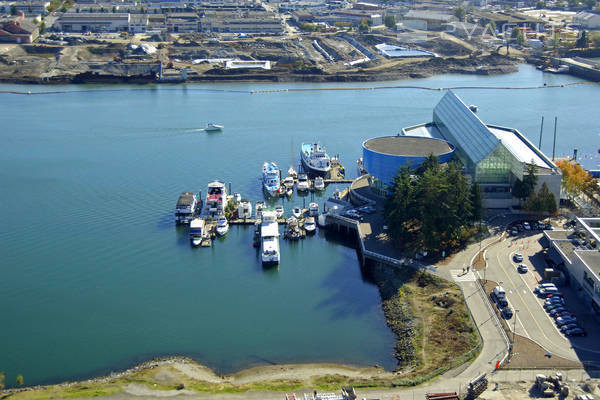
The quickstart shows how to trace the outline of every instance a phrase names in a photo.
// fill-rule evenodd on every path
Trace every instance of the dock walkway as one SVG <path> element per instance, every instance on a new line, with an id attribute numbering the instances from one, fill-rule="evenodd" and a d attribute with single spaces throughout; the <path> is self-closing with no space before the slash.
<path id="1" fill-rule="evenodd" d="M 332 215 L 328 216 L 328 222 L 334 225 L 337 229 L 349 231 L 352 230 L 356 231 L 357 235 L 358 244 L 361 256 L 361 262 L 368 260 L 372 260 L 395 266 L 409 266 L 415 268 L 427 268 L 432 271 L 437 270 L 432 266 L 427 266 L 419 261 L 408 257 L 394 245 L 393 241 L 388 235 L 385 229 L 385 225 L 383 213 L 385 198 L 376 195 L 370 190 L 368 182 L 369 175 L 365 175 L 353 181 L 349 189 L 349 197 L 353 204 L 357 205 L 368 203 L 378 210 L 372 214 L 367 214 L 363 216 L 363 221 L 359 221 L 339 215 Z"/>

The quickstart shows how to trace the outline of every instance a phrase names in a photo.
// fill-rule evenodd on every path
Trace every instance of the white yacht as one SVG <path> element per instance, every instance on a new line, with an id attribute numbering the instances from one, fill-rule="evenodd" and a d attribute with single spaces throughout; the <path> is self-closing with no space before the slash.
<path id="1" fill-rule="evenodd" d="M 274 197 L 279 196 L 280 192 L 280 171 L 277 165 L 273 162 L 265 162 L 263 165 L 262 175 L 263 183 L 263 189 L 269 196 Z"/>
<path id="2" fill-rule="evenodd" d="M 217 224 L 216 231 L 218 235 L 223 236 L 228 232 L 229 227 L 227 219 L 224 217 L 222 217 L 218 219 Z"/>
<path id="3" fill-rule="evenodd" d="M 225 127 L 222 125 L 220 125 L 212 123 L 208 123 L 205 128 L 204 130 L 208 132 L 222 131 L 221 130 Z"/>
<path id="4" fill-rule="evenodd" d="M 315 218 L 311 216 L 307 218 L 304 223 L 304 228 L 307 234 L 311 234 L 315 232 L 316 231 L 316 227 Z"/>
<path id="5" fill-rule="evenodd" d="M 325 183 L 323 177 L 319 176 L 316 176 L 314 180 L 314 189 L 320 191 L 324 190 L 325 188 Z"/>
<path id="6" fill-rule="evenodd" d="M 193 246 L 198 246 L 201 244 L 204 233 L 205 221 L 200 218 L 194 218 L 190 223 L 190 232 L 189 234 L 191 242 Z"/>
<path id="7" fill-rule="evenodd" d="M 243 219 L 247 218 L 251 218 L 252 214 L 252 203 L 246 199 L 242 199 L 239 203 L 238 208 L 238 218 Z"/>
<path id="8" fill-rule="evenodd" d="M 319 207 L 318 203 L 312 202 L 310 203 L 309 204 L 309 215 L 312 216 L 317 216 L 319 212 Z"/>
<path id="9" fill-rule="evenodd" d="M 277 205 L 276 204 L 275 209 L 277 216 L 277 218 L 279 218 L 283 217 L 284 213 L 284 207 L 281 205 Z"/>
<path id="10" fill-rule="evenodd" d="M 323 176 L 330 172 L 331 166 L 330 157 L 326 152 L 325 148 L 318 143 L 314 143 L 303 143 L 301 146 L 301 157 L 302 163 L 306 171 L 311 174 Z"/>
<path id="11" fill-rule="evenodd" d="M 309 185 L 308 178 L 306 174 L 300 174 L 298 177 L 297 186 L 297 190 L 301 192 L 307 191 L 309 189 Z"/>
<path id="12" fill-rule="evenodd" d="M 263 265 L 268 265 L 279 264 L 280 260 L 279 235 L 279 231 L 276 212 L 273 210 L 268 210 L 266 209 L 262 211 L 261 236 L 261 257 Z"/>
<path id="13" fill-rule="evenodd" d="M 227 191 L 224 183 L 219 181 L 215 181 L 208 184 L 206 199 L 206 213 L 210 216 L 219 216 L 224 215 L 227 200 Z"/>
<path id="14" fill-rule="evenodd" d="M 293 179 L 297 178 L 298 175 L 296 170 L 292 167 L 294 166 L 290 166 L 290 168 L 288 170 L 288 176 L 292 178 Z"/>
<path id="15" fill-rule="evenodd" d="M 293 216 L 296 218 L 300 218 L 302 215 L 302 211 L 300 207 L 294 207 L 292 211 Z"/>
<path id="16" fill-rule="evenodd" d="M 196 210 L 197 203 L 197 199 L 193 192 L 183 192 L 180 196 L 177 202 L 175 213 L 175 220 L 177 224 L 188 224 L 193 218 L 194 214 Z"/>

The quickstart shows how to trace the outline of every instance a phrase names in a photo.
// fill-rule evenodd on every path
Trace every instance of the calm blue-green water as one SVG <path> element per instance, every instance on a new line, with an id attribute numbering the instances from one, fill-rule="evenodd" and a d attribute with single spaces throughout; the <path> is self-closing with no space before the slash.
<path id="1" fill-rule="evenodd" d="M 191 249 L 184 229 L 175 229 L 171 214 L 180 191 L 205 189 L 207 182 L 217 178 L 233 184 L 233 190 L 255 201 L 262 199 L 259 174 L 263 160 L 272 160 L 287 168 L 301 141 L 319 139 L 333 155 L 339 153 L 351 176 L 364 139 L 397 132 L 404 126 L 428 121 L 443 92 L 402 89 L 363 91 L 326 91 L 250 94 L 246 91 L 295 87 L 370 86 L 374 84 L 226 84 L 149 87 L 107 86 L 38 86 L 0 85 L 0 90 L 74 90 L 70 93 L 28 96 L 0 94 L 2 125 L 0 132 L 0 300 L 3 312 L 0 333 L 0 371 L 6 371 L 9 384 L 19 372 L 29 384 L 93 375 L 124 367 L 156 355 L 187 354 L 223 373 L 260 363 L 330 361 L 368 365 L 376 363 L 393 369 L 393 336 L 385 324 L 377 288 L 362 277 L 354 251 L 319 235 L 294 244 L 283 242 L 280 270 L 263 270 L 251 245 L 252 229 L 236 226 L 210 249 Z M 570 154 L 574 146 L 592 151 L 600 147 L 600 127 L 596 109 L 600 91 L 598 85 L 581 85 L 554 89 L 532 90 L 457 90 L 467 104 L 477 104 L 483 121 L 515 127 L 537 142 L 541 115 L 547 116 L 542 150 L 552 151 L 552 118 L 559 116 L 557 154 Z M 543 74 L 525 65 L 519 73 L 497 77 L 445 76 L 396 84 L 415 84 L 435 87 L 460 85 L 523 86 L 577 82 L 574 77 Z M 212 120 L 227 126 L 223 134 L 208 134 L 197 129 Z M 304 201 L 296 196 L 286 209 Z"/>

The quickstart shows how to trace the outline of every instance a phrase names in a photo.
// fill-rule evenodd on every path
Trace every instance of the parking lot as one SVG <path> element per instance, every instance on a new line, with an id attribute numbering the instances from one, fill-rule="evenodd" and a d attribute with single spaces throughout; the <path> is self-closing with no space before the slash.
<path id="1" fill-rule="evenodd" d="M 543 282 L 543 272 L 546 264 L 541 245 L 539 241 L 543 234 L 541 230 L 522 230 L 491 247 L 486 251 L 487 268 L 483 274 L 485 278 L 499 283 L 505 290 L 509 306 L 514 310 L 514 314 L 507 322 L 511 330 L 538 343 L 551 354 L 573 360 L 590 361 L 600 360 L 600 343 L 595 339 L 593 334 L 598 328 L 598 324 L 590 313 L 579 300 L 573 290 L 567 287 L 559 287 L 560 292 L 564 295 L 566 309 L 576 315 L 577 322 L 591 335 L 584 337 L 566 337 L 557 326 L 553 317 L 543 309 L 543 299 L 537 297 L 533 290 L 539 282 Z M 528 267 L 528 272 L 519 272 L 517 266 L 522 263 Z M 523 262 L 518 262 L 513 258 L 517 252 L 523 255 Z"/>

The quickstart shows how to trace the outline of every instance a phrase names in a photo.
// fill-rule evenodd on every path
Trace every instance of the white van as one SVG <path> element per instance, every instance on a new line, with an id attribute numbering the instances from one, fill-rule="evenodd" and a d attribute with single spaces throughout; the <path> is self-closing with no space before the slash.
<path id="1" fill-rule="evenodd" d="M 506 293 L 504 289 L 500 286 L 496 286 L 493 290 L 494 295 L 499 299 L 503 299 L 506 297 Z"/>

